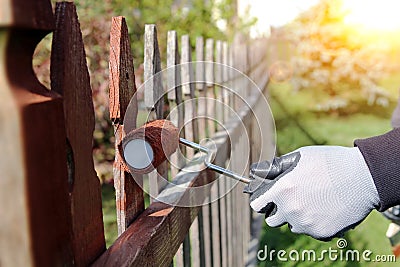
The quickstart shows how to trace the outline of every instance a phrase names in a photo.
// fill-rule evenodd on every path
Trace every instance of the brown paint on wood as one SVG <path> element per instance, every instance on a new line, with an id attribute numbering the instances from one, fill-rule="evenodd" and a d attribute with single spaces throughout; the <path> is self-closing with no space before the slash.
<path id="1" fill-rule="evenodd" d="M 46 1 L 0 1 L 2 7 L 0 22 L 2 29 L 0 33 L 0 96 L 0 143 L 3 153 L 0 165 L 2 176 L 0 183 L 0 198 L 1 202 L 0 213 L 0 266 L 69 266 L 73 264 L 70 203 L 68 195 L 64 117 L 62 100 L 58 94 L 48 90 L 38 82 L 32 69 L 32 56 L 37 43 L 55 26 L 50 4 Z"/>
<path id="2" fill-rule="evenodd" d="M 110 82 L 109 99 L 110 117 L 114 125 L 116 154 L 113 169 L 114 185 L 116 192 L 116 203 L 117 213 L 118 235 L 122 234 L 130 224 L 144 209 L 144 198 L 141 185 L 136 183 L 142 178 L 134 179 L 125 164 L 118 148 L 118 144 L 121 142 L 125 135 L 125 129 L 135 129 L 138 109 L 137 102 L 133 60 L 127 26 L 124 17 L 113 17 L 112 22 L 110 36 L 109 80 Z M 124 120 L 127 112 L 129 120 Z"/>
<path id="3" fill-rule="evenodd" d="M 102 212 L 100 183 L 95 171 L 92 154 L 93 134 L 95 121 L 90 82 L 83 42 L 75 6 L 73 3 L 62 2 L 56 4 L 56 29 L 53 35 L 53 42 L 51 62 L 51 83 L 52 89 L 62 95 L 64 100 L 64 106 L 65 124 L 70 151 L 70 159 L 69 166 L 73 166 L 73 169 L 69 168 L 69 174 L 73 235 L 73 247 L 76 266 L 84 266 L 95 260 L 105 249 L 105 244 Z"/>
<path id="4" fill-rule="evenodd" d="M 94 264 L 94 266 L 168 266 L 172 259 L 188 232 L 189 228 L 199 209 L 198 207 L 187 208 L 174 206 L 159 202 L 153 202 L 132 224 L 116 241 Z M 199 172 L 179 201 L 186 201 L 190 194 L 190 188 L 203 185 L 212 181 L 215 174 L 206 169 Z M 197 197 L 204 197 L 204 195 L 200 195 Z"/>
<path id="5" fill-rule="evenodd" d="M 178 146 L 179 142 L 179 131 L 177 127 L 171 122 L 167 120 L 156 120 L 147 123 L 141 127 L 130 132 L 126 136 L 122 141 L 120 146 L 121 154 L 125 146 L 131 141 L 135 139 L 143 139 L 149 143 L 153 150 L 154 158 L 152 162 L 148 167 L 141 169 L 137 169 L 132 166 L 128 166 L 136 173 L 144 174 L 152 171 L 163 163 L 169 156 L 175 152 Z"/>
<path id="6" fill-rule="evenodd" d="M 50 1 L 44 0 L 31 1 L 21 0 L 0 0 L 0 23 L 1 27 L 5 27 L 12 26 L 17 28 L 37 30 L 43 30 L 50 31 L 54 29 L 54 20 Z"/>

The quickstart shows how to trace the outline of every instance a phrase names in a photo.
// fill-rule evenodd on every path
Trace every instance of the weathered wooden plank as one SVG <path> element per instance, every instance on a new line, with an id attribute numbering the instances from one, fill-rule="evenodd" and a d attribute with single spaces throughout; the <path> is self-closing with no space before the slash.
<path id="1" fill-rule="evenodd" d="M 207 134 L 206 127 L 206 112 L 207 108 L 206 95 L 205 72 L 204 55 L 204 41 L 203 37 L 196 37 L 196 90 L 198 91 L 197 108 L 198 118 L 197 120 L 198 124 L 199 142 L 205 139 Z M 208 212 L 209 205 L 207 204 L 202 206 L 200 211 L 198 215 L 199 241 L 199 257 L 196 263 L 199 266 L 206 266 L 206 260 L 211 265 L 211 251 L 206 251 L 206 249 L 211 249 L 210 247 L 209 216 L 208 218 L 209 210 Z M 207 217 L 203 216 L 204 213 L 206 213 Z M 205 260 L 207 256 L 209 259 Z"/>
<path id="2" fill-rule="evenodd" d="M 184 127 L 185 137 L 189 140 L 196 142 L 198 142 L 198 133 L 197 112 L 195 98 L 195 88 L 193 66 L 191 56 L 192 51 L 191 50 L 189 35 L 183 35 L 181 38 L 181 49 L 182 77 L 181 75 L 182 83 L 182 90 L 184 94 L 184 106 L 185 110 Z M 194 267 L 200 266 L 200 260 L 199 225 L 198 218 L 195 218 L 190 229 L 189 234 L 185 239 L 183 246 L 184 250 L 184 260 L 185 266 L 191 266 L 191 262 Z M 186 156 L 188 159 L 192 159 L 194 154 L 194 149 L 186 149 Z"/>
<path id="3" fill-rule="evenodd" d="M 226 192 L 228 192 L 226 196 L 226 210 L 227 227 L 226 232 L 227 230 L 227 265 L 229 266 L 233 266 L 233 257 L 234 253 L 233 240 L 233 235 L 235 234 L 232 229 L 232 213 L 234 208 L 233 204 L 232 193 L 232 189 L 234 181 L 230 179 L 229 178 L 226 182 L 225 187 Z M 227 168 L 231 169 L 231 164 L 229 164 Z M 231 160 L 228 161 L 231 162 Z"/>
<path id="4" fill-rule="evenodd" d="M 133 60 L 127 26 L 124 17 L 113 17 L 111 26 L 110 39 L 109 82 L 109 100 L 110 118 L 113 123 L 115 136 L 115 159 L 113 168 L 114 184 L 116 195 L 118 235 L 122 234 L 133 220 L 144 210 L 144 199 L 142 190 L 140 185 L 136 183 L 140 178 L 135 180 L 126 168 L 119 151 L 118 145 L 125 136 L 124 121 L 126 111 L 131 100 L 133 100 L 129 112 L 133 113 L 129 115 L 130 130 L 135 129 L 138 108 L 137 103 Z"/>
<path id="5" fill-rule="evenodd" d="M 223 64 L 223 45 L 222 41 L 218 40 L 216 41 L 216 45 L 215 58 L 217 63 L 218 63 L 215 68 L 215 80 L 217 84 L 217 86 L 215 86 L 215 94 L 217 102 L 216 103 L 215 112 L 215 117 L 217 121 L 217 130 L 219 131 L 223 128 L 224 118 L 224 107 L 223 102 L 224 104 L 223 95 L 223 89 L 221 85 L 223 84 L 223 66 L 220 64 Z"/>
<path id="6" fill-rule="evenodd" d="M 183 35 L 181 39 L 181 56 L 182 54 L 181 62 L 182 66 L 181 71 L 182 86 L 182 90 L 184 94 L 185 100 L 184 102 L 185 106 L 184 123 L 185 137 L 189 140 L 196 142 L 198 142 L 198 128 L 196 119 L 197 115 L 196 104 L 194 99 L 195 97 L 195 92 L 194 75 L 192 65 L 191 53 L 190 40 L 188 35 Z M 194 150 L 188 148 L 186 155 L 190 160 L 194 154 Z"/>
<path id="7" fill-rule="evenodd" d="M 218 199 L 219 195 L 219 186 L 218 181 L 219 180 L 215 181 L 211 189 L 211 194 L 210 196 L 213 201 L 212 200 L 211 207 L 211 222 L 212 240 L 212 244 L 213 266 L 222 266 L 221 243 L 220 219 L 221 214 L 220 209 L 220 203 Z M 219 179 L 219 177 L 216 178 Z"/>
<path id="8" fill-rule="evenodd" d="M 164 100 L 163 96 L 164 92 L 160 74 L 156 75 L 161 71 L 161 62 L 157 36 L 156 26 L 152 24 L 145 25 L 144 62 L 144 78 L 145 82 L 144 87 L 144 96 L 145 104 L 150 113 L 149 118 L 150 120 L 163 118 L 163 112 Z M 167 162 L 164 162 L 155 170 L 148 175 L 149 179 L 149 192 L 152 197 L 150 201 L 153 201 L 153 197 L 157 196 L 160 191 L 164 188 L 167 183 L 167 174 L 168 176 Z"/>
<path id="9" fill-rule="evenodd" d="M 230 92 L 231 88 L 229 85 L 230 72 L 229 63 L 229 47 L 227 42 L 223 42 L 222 53 L 223 72 L 222 76 L 223 84 L 226 88 L 222 91 L 222 97 L 224 105 L 224 121 L 227 121 L 231 115 L 231 109 L 234 106 L 230 106 L 229 102 L 230 96 Z"/>
<path id="10" fill-rule="evenodd" d="M 205 77 L 205 70 L 204 45 L 204 41 L 203 37 L 197 37 L 196 40 L 196 88 L 198 92 L 198 103 L 197 101 L 198 107 L 197 111 L 198 113 L 198 117 L 197 122 L 198 120 L 199 136 L 199 141 L 205 139 L 207 135 L 206 126 L 207 122 L 206 118 L 207 114 L 206 88 Z"/>
<path id="11" fill-rule="evenodd" d="M 148 109 L 153 110 L 156 114 L 156 118 L 163 118 L 163 102 L 161 98 L 163 94 L 163 89 L 160 75 L 154 75 L 161 71 L 161 62 L 159 49 L 157 37 L 157 30 L 155 24 L 145 24 L 144 62 L 144 80 L 145 82 L 144 87 L 144 96 L 145 104 Z"/>
<path id="12" fill-rule="evenodd" d="M 207 126 L 208 136 L 210 136 L 216 131 L 215 122 L 215 95 L 214 86 L 215 82 L 214 63 L 214 40 L 210 38 L 206 40 L 206 47 L 205 56 L 207 62 L 205 68 L 207 90 L 206 94 L 207 100 L 207 112 L 208 124 Z"/>
<path id="13" fill-rule="evenodd" d="M 70 2 L 57 3 L 55 12 L 56 24 L 56 29 L 53 35 L 53 42 L 51 62 L 51 82 L 52 90 L 62 95 L 64 99 L 64 108 L 65 122 L 68 144 L 67 154 L 68 164 L 68 174 L 70 185 L 74 256 L 76 265 L 81 266 L 87 265 L 99 256 L 105 249 L 104 229 L 103 224 L 100 181 L 95 173 L 92 153 L 93 135 L 95 124 L 94 111 L 89 73 L 87 67 L 84 47 L 75 5 Z"/>
<path id="14" fill-rule="evenodd" d="M 0 24 L 2 28 L 0 35 L 0 142 L 2 149 L 2 156 L 0 162 L 1 177 L 0 182 L 0 266 L 69 266 L 73 265 L 71 214 L 68 192 L 68 182 L 63 103 L 59 94 L 48 90 L 39 83 L 32 70 L 32 56 L 37 43 L 54 28 L 54 19 L 49 1 L 4 1 L 0 2 Z"/>
<path id="15" fill-rule="evenodd" d="M 235 83 L 234 84 L 235 72 L 236 72 L 234 68 L 234 52 L 235 48 L 234 44 L 230 44 L 232 45 L 229 48 L 228 61 L 231 68 L 230 68 L 228 72 L 229 88 L 232 90 L 229 95 L 229 99 L 228 102 L 230 107 L 231 107 L 234 111 L 236 107 L 235 100 L 236 96 L 234 91 L 233 91 Z"/>
<path id="16" fill-rule="evenodd" d="M 172 70 L 167 72 L 167 79 L 168 99 L 170 100 L 177 101 L 176 90 L 181 90 L 181 86 L 177 87 L 180 83 L 180 73 L 175 66 L 179 64 L 180 60 L 179 56 L 178 39 L 176 31 L 168 31 L 167 42 L 167 68 L 171 68 L 169 69 Z"/>
<path id="17" fill-rule="evenodd" d="M 184 111 L 182 103 L 182 93 L 180 72 L 180 68 L 181 67 L 177 66 L 180 62 L 178 46 L 178 39 L 176 31 L 168 31 L 167 44 L 167 91 L 169 104 L 170 114 L 169 112 L 170 119 L 179 129 L 183 129 L 184 119 Z M 183 165 L 185 160 L 179 156 L 180 151 L 178 151 L 171 155 L 171 176 L 175 177 Z M 180 131 L 181 137 L 184 137 L 184 131 Z"/>

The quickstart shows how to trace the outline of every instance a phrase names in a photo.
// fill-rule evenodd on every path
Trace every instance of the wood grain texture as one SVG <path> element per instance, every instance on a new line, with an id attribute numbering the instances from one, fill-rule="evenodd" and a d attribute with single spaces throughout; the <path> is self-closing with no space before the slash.
<path id="1" fill-rule="evenodd" d="M 6 27 L 11 26 L 19 28 L 28 29 L 46 30 L 48 31 L 53 30 L 54 26 L 54 20 L 50 1 L 46 0 L 31 1 L 21 0 L 0 0 L 0 27 Z"/>
<path id="2" fill-rule="evenodd" d="M 182 99 L 181 76 L 179 64 L 180 60 L 178 45 L 178 39 L 176 31 L 168 31 L 167 44 L 167 83 L 169 110 L 169 118 L 179 129 L 183 129 L 184 119 L 184 109 L 182 103 L 183 99 Z M 175 177 L 184 164 L 184 159 L 181 157 L 179 157 L 178 151 L 172 155 L 170 160 L 171 166 L 171 176 Z M 184 131 L 180 131 L 180 137 L 184 137 Z M 184 147 L 180 147 L 181 151 L 184 151 Z"/>
<path id="3" fill-rule="evenodd" d="M 196 40 L 196 89 L 198 92 L 197 108 L 198 116 L 199 142 L 207 137 L 207 132 L 206 128 L 207 124 L 207 112 L 206 85 L 205 81 L 206 77 L 205 68 L 206 64 L 205 61 L 204 37 L 197 37 Z"/>
<path id="4" fill-rule="evenodd" d="M 184 119 L 184 129 L 186 138 L 191 141 L 198 142 L 198 126 L 196 118 L 197 117 L 197 113 L 195 97 L 195 90 L 194 77 L 191 54 L 190 40 L 188 35 L 183 35 L 181 39 L 181 62 L 182 66 L 181 71 L 182 86 L 182 90 L 184 94 L 184 106 L 185 110 Z M 193 157 L 194 153 L 193 149 L 187 149 L 186 156 L 190 159 Z"/>
<path id="5" fill-rule="evenodd" d="M 160 74 L 158 74 L 161 70 L 161 61 L 157 35 L 156 25 L 152 24 L 145 25 L 144 62 L 144 78 L 145 82 L 144 87 L 144 96 L 145 104 L 149 112 L 149 119 L 151 120 L 164 118 L 163 110 L 164 104 L 164 99 L 163 97 L 164 91 Z M 158 167 L 156 171 L 149 173 L 149 189 L 152 201 L 155 196 L 164 188 L 167 183 L 168 173 L 167 161 Z"/>
<path id="6" fill-rule="evenodd" d="M 215 71 L 213 61 L 214 63 L 214 40 L 209 38 L 206 42 L 205 60 L 207 61 L 205 68 L 206 86 L 207 86 L 206 90 L 207 104 L 207 125 L 208 137 L 212 136 L 212 135 L 216 130 L 215 120 L 216 116 L 215 105 L 215 93 L 214 89 L 215 79 Z"/>
<path id="7" fill-rule="evenodd" d="M 224 121 L 227 121 L 232 114 L 231 109 L 232 108 L 233 110 L 233 106 L 230 106 L 229 102 L 231 91 L 229 91 L 233 88 L 231 88 L 229 83 L 230 75 L 229 76 L 230 72 L 229 64 L 230 66 L 229 59 L 229 47 L 227 42 L 223 42 L 222 51 L 222 63 L 224 67 L 223 68 L 222 78 L 223 84 L 226 88 L 222 91 L 222 97 L 225 108 L 224 111 Z"/>
<path id="8" fill-rule="evenodd" d="M 73 244 L 76 266 L 84 266 L 90 263 L 100 255 L 105 249 L 105 244 L 102 212 L 100 183 L 94 168 L 92 151 L 94 124 L 94 112 L 90 82 L 81 32 L 74 3 L 63 2 L 56 5 L 56 29 L 53 35 L 53 42 L 51 62 L 51 83 L 52 89 L 62 95 L 64 99 L 64 109 L 65 121 L 68 143 L 71 147 L 68 151 L 68 171 L 70 190 L 73 233 Z"/>
<path id="9" fill-rule="evenodd" d="M 135 218 L 144 210 L 144 199 L 141 184 L 135 182 L 143 178 L 139 175 L 134 179 L 123 163 L 121 154 L 117 146 L 125 136 L 124 121 L 129 122 L 128 129 L 135 129 L 138 109 L 137 102 L 133 60 L 127 26 L 124 17 L 114 17 L 112 20 L 110 36 L 109 85 L 109 101 L 110 117 L 114 125 L 115 141 L 115 159 L 113 167 L 114 186 L 116 193 L 118 235 L 121 235 Z M 132 102 L 129 108 L 129 120 L 124 120 L 130 101 Z"/>
<path id="10" fill-rule="evenodd" d="M 48 90 L 38 82 L 32 69 L 32 56 L 39 41 L 54 28 L 54 21 L 49 1 L 0 1 L 1 7 L 0 24 L 2 28 L 0 36 L 0 143 L 3 153 L 0 162 L 0 169 L 2 176 L 0 180 L 0 266 L 72 266 L 74 261 L 72 250 L 72 237 L 70 203 L 68 195 L 66 144 L 66 136 L 64 124 L 63 102 L 59 94 Z"/>
<path id="11" fill-rule="evenodd" d="M 133 223 L 122 236 L 119 237 L 112 247 L 109 248 L 106 253 L 101 256 L 94 266 L 168 266 L 179 246 L 183 241 L 194 218 L 192 216 L 197 214 L 199 208 L 185 208 L 173 206 L 159 202 L 153 202 Z M 191 184 L 197 186 L 208 182 L 208 171 L 204 170 L 198 174 Z"/>
<path id="12" fill-rule="evenodd" d="M 225 111 L 224 102 L 224 98 L 223 100 L 224 95 L 223 90 L 224 92 L 223 83 L 223 65 L 222 67 L 223 61 L 223 42 L 217 39 L 216 43 L 216 47 L 215 58 L 217 63 L 218 63 L 215 68 L 215 81 L 217 85 L 215 87 L 215 94 L 217 102 L 216 103 L 215 112 L 215 117 L 217 121 L 217 129 L 218 131 L 222 130 L 224 122 L 224 115 Z"/>
<path id="13" fill-rule="evenodd" d="M 144 63 L 144 77 L 145 85 L 144 94 L 145 104 L 148 109 L 154 110 L 158 119 L 161 119 L 163 116 L 163 99 L 160 98 L 163 94 L 163 89 L 160 75 L 154 75 L 161 71 L 161 61 L 158 43 L 156 26 L 153 24 L 145 24 Z"/>

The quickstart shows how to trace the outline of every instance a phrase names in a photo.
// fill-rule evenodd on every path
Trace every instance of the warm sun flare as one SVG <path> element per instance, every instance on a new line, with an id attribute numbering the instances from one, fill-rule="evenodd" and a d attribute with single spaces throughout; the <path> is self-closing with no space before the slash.
<path id="1" fill-rule="evenodd" d="M 345 23 L 352 25 L 365 27 L 367 29 L 385 31 L 400 30 L 400 17 L 399 13 L 400 7 L 400 1 L 396 0 L 343 0 L 344 8 L 349 12 L 345 19 Z"/>

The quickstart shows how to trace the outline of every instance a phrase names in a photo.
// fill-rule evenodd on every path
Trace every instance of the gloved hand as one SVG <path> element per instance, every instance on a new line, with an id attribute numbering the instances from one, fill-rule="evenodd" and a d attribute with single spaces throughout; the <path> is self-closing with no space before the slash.
<path id="1" fill-rule="evenodd" d="M 373 209 L 379 207 L 379 196 L 368 167 L 358 147 L 350 148 L 335 146 L 311 146 L 301 148 L 293 152 L 273 160 L 272 164 L 268 161 L 252 164 L 250 168 L 250 175 L 254 180 L 246 187 L 244 191 L 251 194 L 250 199 L 250 205 L 257 212 L 266 213 L 266 223 L 273 228 L 288 223 L 292 233 L 303 233 L 320 240 L 329 240 L 336 236 L 341 236 L 346 231 L 360 223 Z"/>

